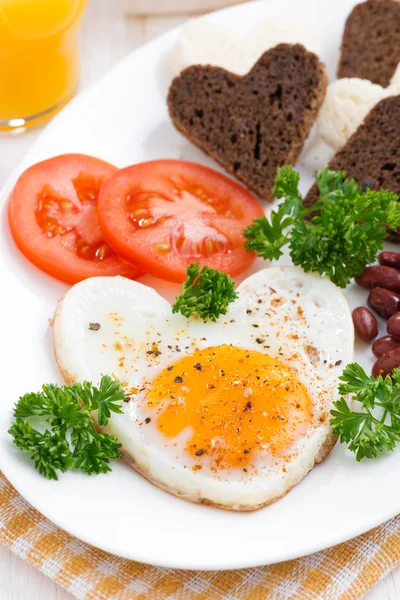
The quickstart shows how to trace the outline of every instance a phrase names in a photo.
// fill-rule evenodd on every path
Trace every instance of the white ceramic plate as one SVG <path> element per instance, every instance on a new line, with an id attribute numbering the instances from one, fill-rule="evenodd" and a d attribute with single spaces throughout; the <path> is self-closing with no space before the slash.
<path id="1" fill-rule="evenodd" d="M 0 413 L 0 468 L 22 495 L 45 516 L 70 533 L 99 548 L 130 559 L 163 566 L 196 569 L 227 569 L 261 565 L 298 557 L 333 545 L 358 535 L 392 517 L 400 511 L 400 452 L 396 451 L 377 460 L 357 464 L 353 455 L 338 444 L 326 461 L 315 469 L 283 499 L 271 506 L 253 513 L 233 513 L 186 503 L 156 488 L 123 464 L 115 464 L 112 474 L 90 478 L 78 473 L 64 474 L 58 482 L 49 482 L 37 474 L 29 462 L 13 445 L 7 431 L 10 425 L 13 405 L 20 394 L 37 389 L 45 382 L 61 382 L 53 357 L 49 323 L 57 301 L 68 288 L 30 265 L 13 246 L 3 209 L 1 238 L 3 262 L 1 276 L 2 409 Z M 168 120 L 165 100 L 168 83 L 167 58 L 177 36 L 175 31 L 157 39 L 133 53 L 88 91 L 77 98 L 51 123 L 5 186 L 1 198 L 3 205 L 18 174 L 30 164 L 64 152 L 79 152 L 92 154 L 121 166 L 149 159 L 172 157 L 189 159 L 217 168 L 215 164 L 176 132 Z M 290 15 L 304 20 L 321 35 L 322 59 L 327 63 L 330 78 L 334 75 L 344 21 L 353 4 L 353 0 L 338 0 L 334 2 L 279 0 L 246 4 L 216 13 L 214 18 L 243 34 L 266 16 Z M 310 185 L 312 172 L 325 164 L 330 152 L 313 133 L 299 162 L 304 190 Z M 177 289 L 145 276 L 143 280 L 170 298 Z M 370 369 L 372 362 L 369 347 L 356 347 L 356 359 Z M 366 294 L 361 290 L 350 290 L 346 293 L 352 306 L 364 303 Z"/>

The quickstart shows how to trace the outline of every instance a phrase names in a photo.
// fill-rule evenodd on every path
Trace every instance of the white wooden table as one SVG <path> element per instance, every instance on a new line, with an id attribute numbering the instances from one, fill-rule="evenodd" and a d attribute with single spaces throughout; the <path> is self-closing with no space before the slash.
<path id="1" fill-rule="evenodd" d="M 86 86 L 104 73 L 125 55 L 144 42 L 185 21 L 188 16 L 124 18 L 118 0 L 91 0 L 84 21 L 82 33 L 82 48 L 83 66 L 82 87 Z M 0 545 L 0 600 L 71 600 L 72 596 L 38 571 L 14 555 L 7 549 Z M 18 163 L 40 132 L 36 130 L 22 135 L 0 137 L 0 187 L 10 172 Z M 400 568 L 390 575 L 365 597 L 365 600 L 400 600 Z"/>

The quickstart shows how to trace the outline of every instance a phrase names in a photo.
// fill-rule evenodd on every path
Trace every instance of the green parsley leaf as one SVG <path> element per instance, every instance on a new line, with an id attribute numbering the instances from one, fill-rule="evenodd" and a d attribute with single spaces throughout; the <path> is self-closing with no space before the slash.
<path id="1" fill-rule="evenodd" d="M 106 426 L 111 413 L 122 413 L 119 403 L 124 400 L 125 395 L 119 381 L 103 375 L 98 388 L 86 381 L 82 384 L 76 383 L 71 386 L 43 385 L 41 392 L 27 394 L 21 397 L 15 406 L 14 411 L 15 420 L 9 432 L 18 448 L 29 453 L 36 467 L 43 476 L 50 479 L 58 479 L 57 471 L 65 472 L 73 467 L 83 470 L 88 474 L 103 473 L 111 470 L 109 464 L 111 460 L 118 458 L 120 445 L 116 437 L 98 431 L 90 415 L 91 411 L 97 411 L 97 420 L 100 426 Z M 43 433 L 35 429 L 28 420 L 33 417 L 40 420 L 44 429 Z"/>
<path id="2" fill-rule="evenodd" d="M 109 472 L 112 469 L 109 465 L 110 461 L 119 457 L 119 449 L 121 445 L 118 442 L 116 437 L 105 434 L 101 434 L 97 433 L 93 424 L 94 430 L 90 428 L 85 428 L 74 430 L 71 437 L 74 448 L 74 467 L 83 470 L 89 475 Z"/>
<path id="3" fill-rule="evenodd" d="M 274 196 L 279 199 L 284 198 L 288 201 L 291 201 L 295 203 L 299 200 L 301 201 L 301 195 L 299 191 L 299 187 L 300 175 L 290 166 L 285 165 L 278 169 L 277 176 L 274 183 Z"/>
<path id="4" fill-rule="evenodd" d="M 117 380 L 113 380 L 110 376 L 103 376 L 101 380 L 99 388 L 94 387 L 91 383 L 86 381 L 82 384 L 74 384 L 72 391 L 73 394 L 80 398 L 86 408 L 90 411 L 98 410 L 97 419 L 100 426 L 106 426 L 112 412 L 117 413 L 122 413 L 122 409 L 118 403 L 124 400 L 125 394 L 120 384 Z"/>
<path id="5" fill-rule="evenodd" d="M 182 294 L 176 298 L 175 303 L 172 308 L 174 313 L 180 312 L 184 316 L 189 317 L 193 314 L 198 314 L 205 322 L 208 320 L 216 321 L 219 316 L 226 314 L 228 304 L 237 298 L 234 281 L 226 274 L 205 266 L 200 271 L 200 263 L 190 265 L 187 269 L 187 277 L 182 287 Z"/>
<path id="6" fill-rule="evenodd" d="M 284 166 L 279 169 L 277 177 L 275 181 L 274 192 L 275 197 L 279 199 L 284 197 L 285 201 L 280 204 L 277 211 L 271 211 L 269 221 L 265 216 L 255 219 L 252 224 L 243 231 L 243 235 L 247 240 L 244 247 L 250 252 L 252 252 L 265 259 L 276 260 L 283 254 L 281 248 L 289 243 L 289 238 L 285 232 L 287 228 L 291 226 L 302 211 L 302 199 L 298 187 L 300 175 L 290 167 Z"/>
<path id="7" fill-rule="evenodd" d="M 306 272 L 313 271 L 327 276 L 338 286 L 345 287 L 355 275 L 361 274 L 367 265 L 375 261 L 378 252 L 383 248 L 383 241 L 387 234 L 386 225 L 392 228 L 400 227 L 400 207 L 398 196 L 389 191 L 383 190 L 376 192 L 369 190 L 363 191 L 353 179 L 346 179 L 344 171 L 334 172 L 327 167 L 315 175 L 319 191 L 319 200 L 310 208 L 305 208 L 302 204 L 302 198 L 298 188 L 299 176 L 291 167 L 285 166 L 279 169 L 275 183 L 274 195 L 279 199 L 284 198 L 277 211 L 272 211 L 269 219 L 262 217 L 256 220 L 244 230 L 243 235 L 247 240 L 245 244 L 246 249 L 266 259 L 278 259 L 282 254 L 282 247 L 288 244 L 293 263 L 302 267 Z"/>
<path id="8" fill-rule="evenodd" d="M 392 376 L 374 378 L 367 375 L 360 365 L 356 363 L 347 366 L 340 378 L 342 382 L 339 387 L 339 394 L 353 394 L 353 400 L 358 402 L 362 410 L 358 411 L 351 410 L 345 398 L 341 397 L 338 401 L 334 402 L 334 408 L 331 412 L 332 418 L 330 422 L 333 428 L 333 433 L 339 437 L 340 442 L 348 444 L 349 449 L 355 453 L 357 461 L 366 458 L 376 458 L 381 452 L 393 450 L 400 441 L 400 368 L 394 370 Z"/>
<path id="9" fill-rule="evenodd" d="M 48 431 L 41 433 L 32 428 L 29 422 L 17 419 L 9 430 L 14 439 L 14 443 L 22 450 L 28 452 L 35 465 L 35 467 L 45 478 L 56 480 L 58 479 L 57 470 L 64 472 L 70 469 L 73 464 L 72 454 L 69 445 L 65 439 L 57 433 L 52 434 Z"/>

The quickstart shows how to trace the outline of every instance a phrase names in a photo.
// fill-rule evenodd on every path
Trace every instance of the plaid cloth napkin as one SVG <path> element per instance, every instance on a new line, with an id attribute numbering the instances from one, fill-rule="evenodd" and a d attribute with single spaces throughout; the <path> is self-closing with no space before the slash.
<path id="1" fill-rule="evenodd" d="M 144 565 L 110 555 L 87 545 L 55 526 L 34 509 L 21 497 L 0 472 L 0 542 L 82 600 L 312 600 L 357 600 L 379 580 L 400 563 L 400 515 L 381 526 L 351 541 L 304 558 L 264 567 L 232 571 L 208 572 L 181 571 Z"/>

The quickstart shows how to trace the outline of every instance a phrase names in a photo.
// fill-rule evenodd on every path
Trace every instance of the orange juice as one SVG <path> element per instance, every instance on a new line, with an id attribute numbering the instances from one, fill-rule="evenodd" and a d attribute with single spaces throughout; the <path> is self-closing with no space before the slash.
<path id="1" fill-rule="evenodd" d="M 70 99 L 77 87 L 79 78 L 78 33 L 79 19 L 88 0 L 0 0 L 0 130 L 36 124 L 48 118 Z"/>

